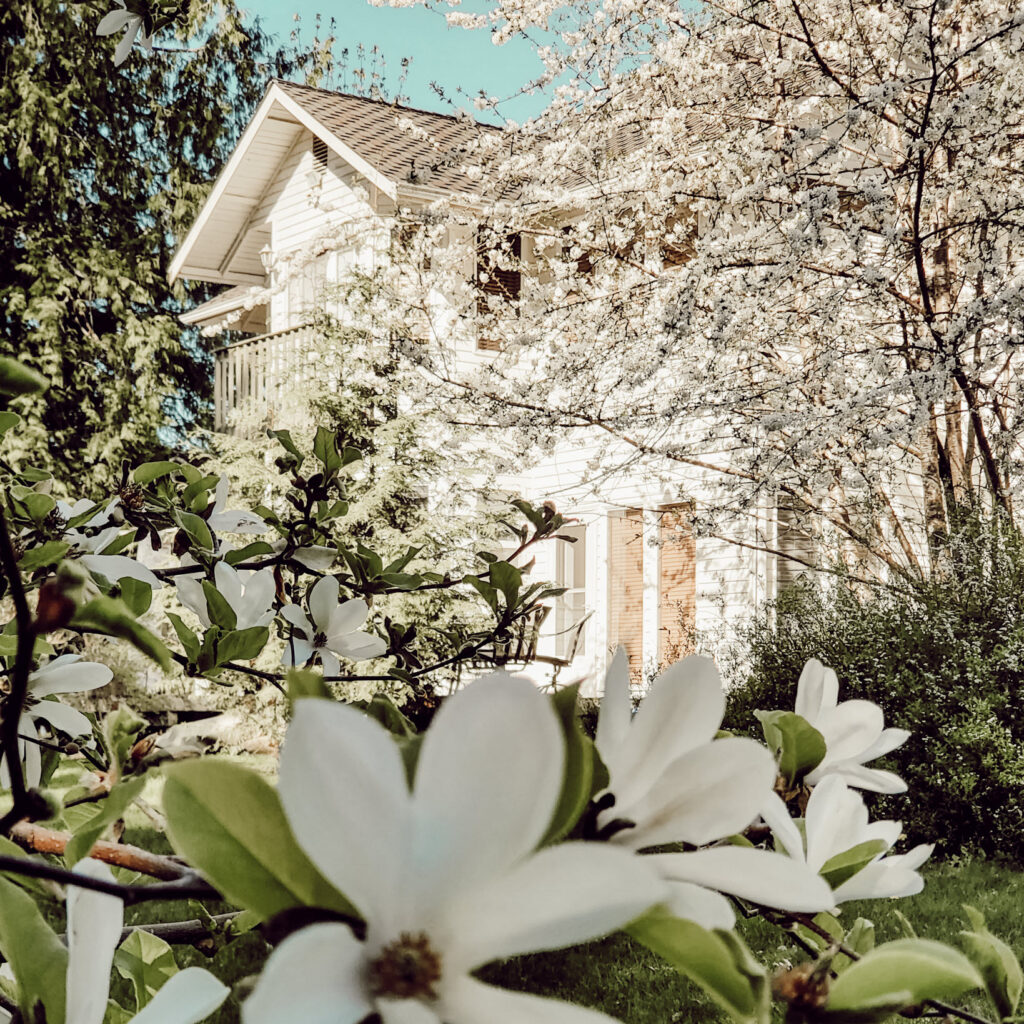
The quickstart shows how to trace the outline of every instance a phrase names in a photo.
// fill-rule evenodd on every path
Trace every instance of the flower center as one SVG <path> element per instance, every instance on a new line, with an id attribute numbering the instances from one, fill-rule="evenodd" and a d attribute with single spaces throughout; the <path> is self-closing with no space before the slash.
<path id="1" fill-rule="evenodd" d="M 320 631 L 315 633 L 312 641 L 314 648 L 322 648 L 326 646 L 327 638 L 325 632 Z"/>
<path id="2" fill-rule="evenodd" d="M 441 957 L 432 950 L 427 935 L 423 933 L 412 934 L 403 932 L 397 940 L 382 948 L 377 958 L 371 962 L 368 968 L 368 985 L 372 995 L 399 998 L 438 997 L 434 987 L 441 977 Z"/>

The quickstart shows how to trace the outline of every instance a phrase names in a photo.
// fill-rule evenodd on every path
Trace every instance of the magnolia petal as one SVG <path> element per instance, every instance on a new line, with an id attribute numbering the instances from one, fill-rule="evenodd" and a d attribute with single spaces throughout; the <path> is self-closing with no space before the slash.
<path id="1" fill-rule="evenodd" d="M 373 1010 L 362 984 L 363 948 L 346 926 L 338 924 L 315 924 L 290 935 L 271 955 L 253 991 L 242 1006 L 242 1024 L 279 1024 L 283 1021 L 301 1021 L 305 1024 L 357 1024 Z"/>
<path id="2" fill-rule="evenodd" d="M 645 910 L 667 898 L 667 887 L 647 860 L 607 844 L 572 842 L 541 850 L 506 873 L 454 894 L 437 913 L 447 960 L 458 971 L 468 971 L 491 960 L 568 946 L 607 934 L 640 916 Z"/>
<path id="3" fill-rule="evenodd" d="M 552 705 L 529 681 L 498 672 L 480 679 L 444 701 L 424 737 L 417 765 L 413 806 L 414 824 L 413 864 L 420 892 L 431 895 L 438 907 L 480 881 L 499 875 L 535 848 L 550 822 L 562 784 L 565 745 Z"/>
<path id="4" fill-rule="evenodd" d="M 672 842 L 684 841 L 699 846 L 742 830 L 756 818 L 771 792 L 776 774 L 774 759 L 765 747 L 748 738 L 728 738 L 705 744 L 678 758 L 664 770 L 645 795 L 631 805 L 618 803 L 598 817 L 600 826 L 618 817 L 635 822 L 636 827 L 617 833 L 613 840 L 635 849 Z"/>
<path id="5" fill-rule="evenodd" d="M 319 699 L 297 700 L 281 758 L 279 793 L 297 840 L 326 877 L 368 917 L 387 931 L 406 902 L 401 887 L 409 848 L 408 825 L 410 796 L 400 752 L 385 728 L 355 709 Z"/>
<path id="6" fill-rule="evenodd" d="M 267 532 L 269 528 L 263 519 L 254 513 L 242 510 L 228 510 L 210 515 L 208 525 L 216 531 L 243 534 L 262 534 Z"/>
<path id="7" fill-rule="evenodd" d="M 329 624 L 332 611 L 338 606 L 339 594 L 339 582 L 334 576 L 324 576 L 313 586 L 309 593 L 308 604 L 311 618 L 317 630 L 326 632 Z"/>
<path id="8" fill-rule="evenodd" d="M 38 787 L 41 781 L 42 767 L 41 749 L 38 744 L 31 742 L 24 742 L 21 751 L 23 760 L 25 785 L 29 788 Z M 10 782 L 9 777 L 6 784 L 9 788 Z"/>
<path id="9" fill-rule="evenodd" d="M 41 697 L 62 693 L 82 692 L 94 690 L 109 683 L 113 676 L 111 669 L 104 665 L 92 662 L 70 661 L 62 663 L 62 659 L 58 658 L 29 675 L 29 690 L 34 696 Z"/>
<path id="10" fill-rule="evenodd" d="M 84 555 L 79 559 L 89 572 L 103 577 L 112 584 L 123 578 L 131 578 L 144 583 L 155 589 L 161 589 L 163 584 L 152 571 L 133 558 L 121 555 Z"/>
<path id="11" fill-rule="evenodd" d="M 888 862 L 915 870 L 919 869 L 928 859 L 934 850 L 936 844 L 920 844 L 904 854 L 894 855 L 887 858 Z"/>
<path id="12" fill-rule="evenodd" d="M 814 723 L 825 739 L 827 750 L 824 765 L 853 758 L 860 760 L 860 754 L 878 741 L 883 731 L 884 716 L 880 706 L 865 700 L 850 700 L 823 712 Z"/>
<path id="13" fill-rule="evenodd" d="M 244 594 L 236 611 L 239 619 L 239 628 L 248 628 L 255 625 L 268 625 L 274 615 L 272 607 L 276 589 L 272 569 L 265 569 L 251 574 L 245 583 Z"/>
<path id="14" fill-rule="evenodd" d="M 861 752 L 857 758 L 862 762 L 866 762 L 882 756 L 903 745 L 911 735 L 910 730 L 892 727 L 883 730 L 877 741 L 866 750 Z"/>
<path id="15" fill-rule="evenodd" d="M 340 663 L 337 657 L 329 651 L 323 648 L 317 648 L 319 654 L 325 676 L 332 677 L 340 675 Z"/>
<path id="16" fill-rule="evenodd" d="M 237 614 L 242 604 L 243 596 L 242 583 L 236 570 L 224 561 L 219 561 L 216 565 L 214 571 L 214 581 L 216 588 Z"/>
<path id="17" fill-rule="evenodd" d="M 442 1024 L 436 1012 L 422 1001 L 415 999 L 392 1000 L 388 999 L 378 999 L 375 1004 L 383 1024 Z"/>
<path id="18" fill-rule="evenodd" d="M 288 667 L 305 664 L 313 654 L 314 649 L 311 643 L 301 638 L 294 637 L 286 639 L 284 650 L 282 654 L 282 664 Z"/>
<path id="19" fill-rule="evenodd" d="M 383 639 L 372 634 L 361 631 L 355 631 L 335 637 L 328 637 L 327 646 L 343 656 L 356 661 L 380 657 L 387 651 L 387 643 Z"/>
<path id="20" fill-rule="evenodd" d="M 770 907 L 795 912 L 816 912 L 832 908 L 835 903 L 830 887 L 808 866 L 783 854 L 741 846 L 722 846 L 693 852 L 658 854 L 651 856 L 657 870 L 666 878 L 693 883 Z"/>
<path id="21" fill-rule="evenodd" d="M 448 1024 L 573 1024 L 620 1024 L 614 1019 L 596 1010 L 557 1000 L 496 988 L 464 975 L 446 982 L 438 1004 L 439 1016 Z"/>
<path id="22" fill-rule="evenodd" d="M 209 617 L 206 598 L 201 581 L 193 578 L 180 577 L 176 580 L 175 585 L 179 602 L 195 614 L 204 628 L 209 628 L 211 624 Z"/>
<path id="23" fill-rule="evenodd" d="M 298 605 L 294 604 L 286 604 L 281 607 L 280 612 L 282 616 L 285 620 L 303 633 L 311 641 L 316 631 L 306 615 Z"/>
<path id="24" fill-rule="evenodd" d="M 890 857 L 868 865 L 834 890 L 834 897 L 836 904 L 853 900 L 909 896 L 921 892 L 924 886 L 924 880 L 915 870 L 904 865 L 889 863 Z"/>
<path id="25" fill-rule="evenodd" d="M 602 755 L 610 774 L 609 788 L 615 794 L 618 808 L 632 805 L 661 779 L 669 765 L 692 750 L 711 741 L 720 725 L 724 711 L 725 699 L 717 669 L 709 658 L 693 655 L 668 667 L 656 681 L 634 717 L 626 739 L 619 749 L 609 751 L 607 759 Z"/>
<path id="26" fill-rule="evenodd" d="M 693 883 L 672 880 L 668 882 L 670 896 L 665 905 L 670 912 L 678 917 L 693 921 L 708 930 L 717 929 L 730 930 L 735 922 L 735 915 L 728 899 L 716 892 Z"/>
<path id="27" fill-rule="evenodd" d="M 625 743 L 632 717 L 632 704 L 629 680 L 629 665 L 625 647 L 619 644 L 606 674 L 604 690 L 601 700 L 595 736 L 595 743 L 602 758 L 609 757 Z"/>
<path id="28" fill-rule="evenodd" d="M 298 547 L 291 558 L 306 568 L 316 572 L 327 572 L 334 564 L 338 556 L 337 549 L 321 546 Z"/>
<path id="29" fill-rule="evenodd" d="M 162 986 L 150 1003 L 132 1019 L 132 1024 L 198 1024 L 221 1005 L 230 993 L 229 989 L 210 973 L 202 968 L 190 967 L 176 974 Z"/>
<path id="30" fill-rule="evenodd" d="M 330 611 L 327 620 L 326 631 L 330 637 L 351 632 L 359 629 L 365 623 L 369 610 L 366 602 L 360 599 L 350 599 L 334 606 Z"/>
<path id="31" fill-rule="evenodd" d="M 42 719 L 55 728 L 73 737 L 91 734 L 93 726 L 83 713 L 67 705 L 54 701 L 46 700 L 32 706 L 29 713 L 32 718 Z"/>
<path id="32" fill-rule="evenodd" d="M 66 983 L 66 998 L 67 1012 L 65 1024 L 101 1024 L 106 1012 L 113 956 L 123 925 L 123 902 L 116 897 L 72 885 L 68 887 L 67 906 L 67 924 L 69 955 Z M 108 866 L 98 861 L 86 859 L 77 863 L 73 869 L 76 873 L 92 879 L 113 882 L 113 876 Z"/>
<path id="33" fill-rule="evenodd" d="M 821 713 L 835 707 L 838 700 L 838 678 L 833 670 L 824 666 L 818 659 L 810 659 L 804 666 L 798 681 L 795 712 L 814 724 Z"/>
<path id="34" fill-rule="evenodd" d="M 808 802 L 805 815 L 805 826 L 807 862 L 816 872 L 832 857 L 862 843 L 868 823 L 868 812 L 861 796 L 850 789 L 838 775 L 829 775 L 813 790 Z"/>
<path id="35" fill-rule="evenodd" d="M 849 785 L 867 791 L 888 794 L 896 794 L 906 792 L 908 787 L 903 779 L 891 771 L 870 768 L 853 761 L 844 761 L 828 766 L 826 773 L 838 775 Z"/>
<path id="36" fill-rule="evenodd" d="M 803 839 L 797 827 L 793 821 L 785 804 L 776 793 L 772 792 L 767 800 L 761 807 L 761 815 L 777 840 L 777 844 L 782 846 L 789 855 L 798 860 L 805 860 L 805 855 Z"/>
<path id="37" fill-rule="evenodd" d="M 860 842 L 864 842 L 872 840 L 882 840 L 886 845 L 886 849 L 890 849 L 898 840 L 902 832 L 902 822 L 894 820 L 880 820 L 868 824 L 863 833 Z"/>
<path id="38" fill-rule="evenodd" d="M 113 34 L 125 28 L 131 16 L 129 12 L 123 9 L 111 11 L 102 18 L 96 30 L 97 36 L 105 36 Z M 79 499 L 72 508 L 72 515 L 78 515 L 85 511 L 92 503 L 85 499 Z"/>

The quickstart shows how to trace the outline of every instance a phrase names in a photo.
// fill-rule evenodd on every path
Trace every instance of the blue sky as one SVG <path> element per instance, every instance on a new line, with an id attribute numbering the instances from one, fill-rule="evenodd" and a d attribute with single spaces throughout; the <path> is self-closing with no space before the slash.
<path id="1" fill-rule="evenodd" d="M 429 86 L 436 81 L 459 106 L 470 107 L 471 100 L 458 95 L 459 90 L 473 98 L 482 90 L 489 95 L 507 96 L 540 72 L 541 66 L 529 43 L 517 39 L 499 48 L 492 44 L 487 30 L 449 29 L 442 15 L 420 7 L 408 8 L 372 7 L 364 0 L 243 0 L 242 7 L 260 18 L 266 28 L 284 41 L 296 25 L 293 15 L 298 14 L 302 41 L 313 39 L 315 15 L 323 15 L 322 35 L 327 35 L 326 24 L 332 16 L 336 22 L 336 56 L 346 46 L 350 51 L 350 65 L 360 42 L 368 53 L 377 44 L 387 64 L 387 98 L 393 98 L 402 59 L 408 56 L 412 61 L 402 92 L 409 105 L 444 112 L 451 111 Z M 522 121 L 541 110 L 546 103 L 540 94 L 517 99 L 502 109 L 505 115 Z M 344 88 L 342 81 L 333 87 Z"/>

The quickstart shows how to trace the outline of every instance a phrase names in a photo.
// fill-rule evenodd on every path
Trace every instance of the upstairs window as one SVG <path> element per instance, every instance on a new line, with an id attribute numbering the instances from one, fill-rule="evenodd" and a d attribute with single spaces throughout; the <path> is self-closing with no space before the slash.
<path id="1" fill-rule="evenodd" d="M 502 236 L 490 228 L 482 226 L 477 229 L 476 244 L 476 259 L 477 313 L 482 316 L 492 315 L 496 310 L 492 308 L 497 300 L 506 303 L 517 303 L 520 297 L 522 277 L 521 271 L 522 239 L 518 233 Z M 502 348 L 500 339 L 484 333 L 478 336 L 477 349 L 484 351 L 498 351 Z"/>

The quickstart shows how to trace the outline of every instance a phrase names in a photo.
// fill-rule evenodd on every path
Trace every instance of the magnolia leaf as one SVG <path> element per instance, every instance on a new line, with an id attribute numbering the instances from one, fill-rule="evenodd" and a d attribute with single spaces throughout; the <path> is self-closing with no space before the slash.
<path id="1" fill-rule="evenodd" d="M 171 623 L 190 663 L 195 664 L 199 658 L 200 643 L 195 633 L 185 625 L 182 619 L 176 613 L 166 612 L 167 616 Z"/>
<path id="2" fill-rule="evenodd" d="M 863 918 L 858 918 L 852 927 L 843 938 L 842 944 L 848 949 L 862 957 L 875 947 L 875 933 L 873 921 Z M 833 957 L 832 969 L 839 973 L 849 967 L 855 961 L 842 952 Z"/>
<path id="3" fill-rule="evenodd" d="M 241 548 L 227 552 L 224 559 L 228 565 L 235 566 L 250 559 L 273 554 L 275 549 L 265 541 L 256 541 Z"/>
<path id="4" fill-rule="evenodd" d="M 47 390 L 50 384 L 49 380 L 33 369 L 10 357 L 0 356 L 0 395 L 10 397 L 39 393 Z"/>
<path id="5" fill-rule="evenodd" d="M 215 549 L 213 539 L 208 525 L 205 520 L 196 515 L 186 512 L 178 512 L 176 518 L 179 524 L 188 536 L 194 546 L 201 550 L 211 552 Z"/>
<path id="6" fill-rule="evenodd" d="M 352 905 L 324 878 L 295 841 L 275 790 L 257 773 L 224 761 L 198 760 L 167 767 L 163 801 L 169 836 L 176 852 L 203 873 L 228 900 L 245 909 L 252 910 L 265 919 L 294 906 L 315 906 L 358 917 Z"/>
<path id="7" fill-rule="evenodd" d="M 37 569 L 54 564 L 60 561 L 70 549 L 71 545 L 65 542 L 52 540 L 27 550 L 17 563 L 19 568 L 25 573 L 29 573 Z"/>
<path id="8" fill-rule="evenodd" d="M 297 461 L 296 468 L 301 467 L 304 457 L 294 442 L 291 436 L 290 431 L 283 429 L 281 430 L 268 430 L 267 435 L 277 440 L 287 452 L 295 457 Z"/>
<path id="9" fill-rule="evenodd" d="M 234 630 L 237 625 L 237 614 L 226 599 L 209 580 L 203 580 L 201 584 L 204 594 L 210 619 L 213 624 L 228 630 Z"/>
<path id="10" fill-rule="evenodd" d="M 337 440 L 335 432 L 322 426 L 317 428 L 314 442 L 314 455 L 324 466 L 328 473 L 342 468 L 343 462 L 337 447 Z"/>
<path id="11" fill-rule="evenodd" d="M 148 611 L 152 603 L 153 589 L 148 583 L 126 576 L 119 581 L 120 597 L 134 615 L 141 616 Z"/>
<path id="12" fill-rule="evenodd" d="M 777 758 L 780 773 L 789 785 L 793 785 L 797 780 L 819 765 L 826 755 L 826 745 L 822 734 L 801 716 L 793 712 L 781 711 L 754 711 L 755 715 L 761 722 L 765 740 Z"/>
<path id="13" fill-rule="evenodd" d="M 522 585 L 522 574 L 519 569 L 504 561 L 492 562 L 489 568 L 489 580 L 492 586 L 498 589 L 504 595 L 506 607 L 511 609 L 517 606 L 519 591 Z"/>
<path id="14" fill-rule="evenodd" d="M 21 422 L 21 417 L 16 413 L 9 411 L 0 411 L 0 437 L 1 437 Z"/>
<path id="15" fill-rule="evenodd" d="M 269 628 L 264 626 L 258 626 L 240 630 L 233 630 L 223 634 L 217 639 L 217 665 L 222 665 L 229 662 L 248 661 L 256 658 L 261 652 L 269 639 Z"/>
<path id="16" fill-rule="evenodd" d="M 354 702 L 355 706 L 384 726 L 391 734 L 400 739 L 406 739 L 417 734 L 416 730 L 412 723 L 386 694 L 376 694 L 371 700 Z"/>
<path id="17" fill-rule="evenodd" d="M 65 861 L 69 867 L 88 856 L 94 845 L 102 836 L 107 828 L 123 817 L 130 804 L 141 794 L 146 782 L 145 776 L 136 776 L 117 784 L 99 806 L 99 811 L 75 831 L 64 852 Z"/>
<path id="18" fill-rule="evenodd" d="M 890 846 L 883 839 L 867 840 L 830 858 L 820 869 L 819 873 L 834 890 L 861 870 L 876 857 L 885 852 Z"/>
<path id="19" fill-rule="evenodd" d="M 173 474 L 181 469 L 180 464 L 170 461 L 156 461 L 144 463 L 134 470 L 132 475 L 135 483 L 144 486 L 162 477 Z"/>
<path id="20" fill-rule="evenodd" d="M 877 947 L 846 969 L 833 983 L 826 1006 L 829 1011 L 870 1011 L 893 1010 L 923 1002 L 929 999 L 955 1000 L 971 989 L 983 987 L 984 981 L 974 966 L 962 953 L 937 941 L 917 938 L 896 940 Z"/>
<path id="21" fill-rule="evenodd" d="M 335 700 L 326 684 L 322 673 L 314 670 L 292 668 L 288 672 L 285 680 L 288 697 L 293 706 L 296 700 L 307 697 L 331 700 Z"/>
<path id="22" fill-rule="evenodd" d="M 121 766 L 128 760 L 129 754 L 146 722 L 126 704 L 121 704 L 117 709 L 105 715 L 101 723 L 100 733 L 104 744 L 115 783 L 120 777 Z"/>
<path id="23" fill-rule="evenodd" d="M 552 702 L 562 728 L 566 751 L 565 766 L 561 792 L 547 832 L 540 845 L 555 843 L 568 834 L 579 819 L 589 802 L 593 785 L 595 748 L 593 742 L 584 733 L 577 714 L 577 703 L 579 687 L 579 683 L 563 688 L 552 696 Z"/>
<path id="24" fill-rule="evenodd" d="M 1001 1018 L 1013 1016 L 1019 1004 L 1024 984 L 1024 975 L 1019 961 L 1012 949 L 1004 942 L 988 930 L 984 916 L 973 907 L 965 905 L 964 909 L 974 930 L 960 932 L 960 938 L 968 957 L 978 969 L 984 981 L 987 992 Z"/>
<path id="25" fill-rule="evenodd" d="M 166 671 L 170 670 L 171 659 L 166 647 L 158 637 L 139 623 L 123 601 L 111 597 L 101 596 L 90 601 L 76 610 L 70 624 L 74 627 L 92 630 L 126 640 L 142 653 L 154 660 Z"/>
<path id="26" fill-rule="evenodd" d="M 49 928 L 32 898 L 7 879 L 0 877 L 0 952 L 9 963 L 19 984 L 22 1015 L 26 1021 L 63 1021 L 65 1013 L 65 981 L 68 953 L 57 935 Z M 43 1018 L 37 1008 L 46 1013 Z"/>
<path id="27" fill-rule="evenodd" d="M 662 907 L 657 907 L 626 927 L 627 933 L 663 958 L 677 970 L 696 983 L 736 1021 L 754 1024 L 768 1024 L 770 1017 L 770 996 L 768 978 L 765 971 L 734 933 L 723 931 L 709 931 L 694 922 L 675 917 Z"/>
<path id="28" fill-rule="evenodd" d="M 113 963 L 119 974 L 132 984 L 137 1011 L 146 1006 L 161 987 L 179 971 L 171 946 L 161 938 L 143 930 L 134 930 L 130 934 L 115 952 Z"/>

